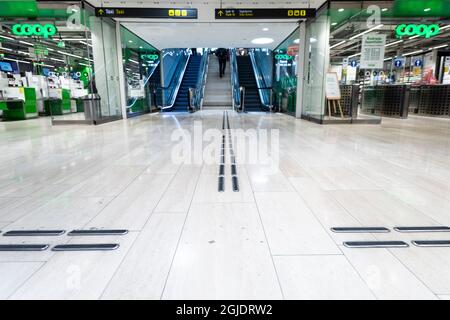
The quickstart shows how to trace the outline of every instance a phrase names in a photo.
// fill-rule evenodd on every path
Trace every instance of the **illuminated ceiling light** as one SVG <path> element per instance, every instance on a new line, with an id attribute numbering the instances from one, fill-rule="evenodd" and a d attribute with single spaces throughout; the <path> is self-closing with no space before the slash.
<path id="1" fill-rule="evenodd" d="M 385 45 L 385 47 L 387 47 L 400 43 L 404 41 L 402 40 L 397 40 L 399 41 L 392 42 Z"/>
<path id="2" fill-rule="evenodd" d="M 133 43 L 133 41 L 131 40 L 127 41 L 130 43 Z"/>
<path id="3" fill-rule="evenodd" d="M 141 46 L 138 47 L 141 49 L 143 49 L 143 47 Z"/>
<path id="4" fill-rule="evenodd" d="M 330 49 L 334 48 L 343 44 L 347 42 L 346 41 L 347 40 L 342 41 L 338 43 L 331 46 L 330 45 Z"/>
<path id="5" fill-rule="evenodd" d="M 0 47 L 0 50 L 13 51 L 13 49 L 8 48 L 4 47 Z"/>
<path id="6" fill-rule="evenodd" d="M 383 8 L 382 11 L 384 12 L 388 10 L 388 8 Z"/>
<path id="7" fill-rule="evenodd" d="M 54 61 L 61 62 L 65 63 L 67 61 L 55 58 L 50 58 L 50 60 Z"/>
<path id="8" fill-rule="evenodd" d="M 260 45 L 270 44 L 274 42 L 274 39 L 270 38 L 256 38 L 251 41 L 253 44 Z"/>
<path id="9" fill-rule="evenodd" d="M 427 12 L 431 10 L 431 8 L 426 8 L 425 7 L 424 12 Z"/>
<path id="10" fill-rule="evenodd" d="M 403 56 L 407 56 L 412 55 L 423 52 L 425 50 L 416 50 L 418 51 L 408 52 L 410 53 L 403 54 Z"/>
<path id="11" fill-rule="evenodd" d="M 1 35 L 0 36 L 0 37 L 8 40 L 15 41 L 17 41 L 13 38 Z"/>
<path id="12" fill-rule="evenodd" d="M 372 28 L 365 31 L 354 36 L 350 37 L 350 40 L 352 40 L 363 35 L 372 31 L 380 28 L 384 26 L 385 25 L 381 24 L 379 25 L 378 25 Z"/>
<path id="13" fill-rule="evenodd" d="M 330 24 L 333 26 L 337 25 L 337 22 L 334 22 Z"/>
<path id="14" fill-rule="evenodd" d="M 348 58 L 356 57 L 357 56 L 361 55 L 361 53 L 359 53 L 352 55 L 348 56 Z"/>
<path id="15" fill-rule="evenodd" d="M 30 55 L 30 53 L 28 52 L 20 51 L 16 51 L 19 53 L 25 55 Z"/>
<path id="16" fill-rule="evenodd" d="M 434 51 L 434 49 L 438 49 L 443 48 L 448 46 L 448 44 L 443 44 L 445 45 L 440 45 L 432 48 Z"/>
<path id="17" fill-rule="evenodd" d="M 266 31 L 264 32 L 269 31 L 269 28 L 266 27 L 262 29 L 262 31 Z"/>
<path id="18" fill-rule="evenodd" d="M 29 46 L 34 46 L 34 44 L 24 41 L 20 41 L 18 42 Z"/>
<path id="19" fill-rule="evenodd" d="M 339 12 L 342 12 L 346 9 L 343 8 L 338 9 Z"/>
<path id="20" fill-rule="evenodd" d="M 296 39 L 292 42 L 295 44 L 299 44 L 300 43 L 300 39 Z"/>
<path id="21" fill-rule="evenodd" d="M 138 64 L 140 63 L 134 60 L 130 59 L 128 60 L 131 62 L 137 64 Z"/>
<path id="22" fill-rule="evenodd" d="M 79 63 L 79 65 L 81 65 L 85 66 L 90 67 L 90 65 L 83 63 Z"/>
<path id="23" fill-rule="evenodd" d="M 384 61 L 387 61 L 393 59 L 393 57 L 388 57 L 390 58 L 385 58 Z"/>
<path id="24" fill-rule="evenodd" d="M 27 61 L 14 59 L 10 58 L 3 58 L 3 60 L 13 61 L 22 63 L 31 64 L 31 62 Z"/>
<path id="25" fill-rule="evenodd" d="M 92 45 L 84 41 L 82 41 L 80 40 L 79 42 L 85 45 L 92 47 Z"/>
<path id="26" fill-rule="evenodd" d="M 71 56 L 76 58 L 83 59 L 83 57 L 69 53 L 61 51 L 56 51 L 59 53 L 64 55 Z"/>
<path id="27" fill-rule="evenodd" d="M 447 26 L 440 27 L 440 30 L 444 30 L 450 28 L 450 25 L 445 25 Z"/>

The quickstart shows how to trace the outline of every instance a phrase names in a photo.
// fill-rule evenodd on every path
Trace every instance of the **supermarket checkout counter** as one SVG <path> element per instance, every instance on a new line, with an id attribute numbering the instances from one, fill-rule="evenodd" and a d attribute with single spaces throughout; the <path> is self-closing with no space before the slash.
<path id="1" fill-rule="evenodd" d="M 46 116 L 62 115 L 67 114 L 72 112 L 71 103 L 70 90 L 62 89 L 50 88 L 48 91 L 48 97 L 43 99 L 44 101 L 44 112 Z"/>
<path id="2" fill-rule="evenodd" d="M 2 88 L 0 95 L 0 109 L 3 114 L 3 120 L 8 121 L 24 120 L 38 117 L 38 112 L 36 102 L 36 92 L 34 88 L 20 87 L 11 87 L 9 88 Z"/>

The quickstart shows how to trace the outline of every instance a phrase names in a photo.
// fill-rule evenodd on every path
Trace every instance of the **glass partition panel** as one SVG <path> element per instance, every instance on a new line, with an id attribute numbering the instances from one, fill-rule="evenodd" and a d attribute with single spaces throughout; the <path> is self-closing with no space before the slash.
<path id="1" fill-rule="evenodd" d="M 299 29 L 297 28 L 281 45 L 276 48 L 273 54 L 274 75 L 273 78 L 273 103 L 276 110 L 291 115 L 295 116 L 296 112 L 298 65 L 300 40 L 299 39 Z"/>
<path id="2" fill-rule="evenodd" d="M 158 100 L 160 104 L 161 81 L 160 66 L 160 52 L 155 48 L 126 28 L 121 25 L 121 37 L 123 64 L 125 77 L 126 97 L 127 104 L 126 107 L 128 117 L 134 116 L 150 112 L 158 108 Z"/>
<path id="3" fill-rule="evenodd" d="M 325 83 L 324 81 L 329 59 L 328 52 L 329 26 L 329 18 L 326 10 L 321 10 L 318 14 L 315 20 L 307 21 L 306 29 L 305 62 L 305 78 L 303 90 L 303 105 L 302 116 L 308 119 L 318 121 L 322 121 L 324 117 L 325 97 Z"/>

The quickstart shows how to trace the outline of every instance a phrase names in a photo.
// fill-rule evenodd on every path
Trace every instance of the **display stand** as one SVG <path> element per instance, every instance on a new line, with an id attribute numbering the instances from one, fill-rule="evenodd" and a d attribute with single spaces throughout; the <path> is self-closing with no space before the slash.
<path id="1" fill-rule="evenodd" d="M 328 72 L 326 75 L 326 94 L 328 113 L 330 119 L 332 115 L 331 110 L 331 105 L 333 105 L 334 113 L 337 113 L 336 104 L 338 108 L 342 119 L 343 117 L 344 119 L 344 115 L 341 104 L 340 105 L 341 95 L 337 73 L 333 72 Z"/>

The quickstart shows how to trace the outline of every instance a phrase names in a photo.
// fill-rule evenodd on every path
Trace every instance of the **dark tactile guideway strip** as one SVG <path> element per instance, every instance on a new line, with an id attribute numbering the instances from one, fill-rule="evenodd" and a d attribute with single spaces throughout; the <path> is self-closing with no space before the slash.
<path id="1" fill-rule="evenodd" d="M 106 251 L 115 250 L 119 248 L 119 244 L 109 244 L 104 243 L 100 244 L 73 244 L 57 245 L 52 248 L 52 251 Z"/>
<path id="2" fill-rule="evenodd" d="M 225 190 L 225 151 L 226 137 L 224 133 L 222 136 L 221 150 L 220 157 L 219 169 L 218 182 L 218 192 L 224 192 Z M 223 112 L 222 125 L 222 130 L 225 130 L 225 111 Z"/>
<path id="3" fill-rule="evenodd" d="M 410 246 L 405 242 L 401 241 L 400 241 L 349 241 L 343 243 L 345 247 L 352 248 L 406 248 Z"/>
<path id="4" fill-rule="evenodd" d="M 398 232 L 406 233 L 410 233 L 429 232 L 450 232 L 450 227 L 446 226 L 428 226 L 424 227 L 394 227 L 394 230 Z"/>
<path id="5" fill-rule="evenodd" d="M 235 156 L 230 128 L 230 124 L 227 110 L 226 112 L 227 126 L 228 130 L 229 140 L 229 148 L 231 164 L 232 187 L 234 193 L 235 192 L 239 192 L 239 183 L 236 163 Z"/>
<path id="6" fill-rule="evenodd" d="M 3 236 L 10 237 L 31 236 L 59 236 L 64 234 L 66 230 L 12 230 L 3 234 Z"/>
<path id="7" fill-rule="evenodd" d="M 412 241 L 413 245 L 420 247 L 450 247 L 450 240 L 416 240 Z"/>
<path id="8" fill-rule="evenodd" d="M 101 229 L 97 230 L 73 230 L 67 234 L 70 236 L 100 236 L 119 235 L 124 235 L 128 234 L 128 230 L 124 229 Z"/>
<path id="9" fill-rule="evenodd" d="M 388 233 L 391 231 L 387 228 L 383 227 L 335 227 L 331 228 L 331 230 L 336 233 Z"/>
<path id="10" fill-rule="evenodd" d="M 50 245 L 44 244 L 9 244 L 7 245 L 0 245 L 0 251 L 44 251 L 48 249 Z"/>

